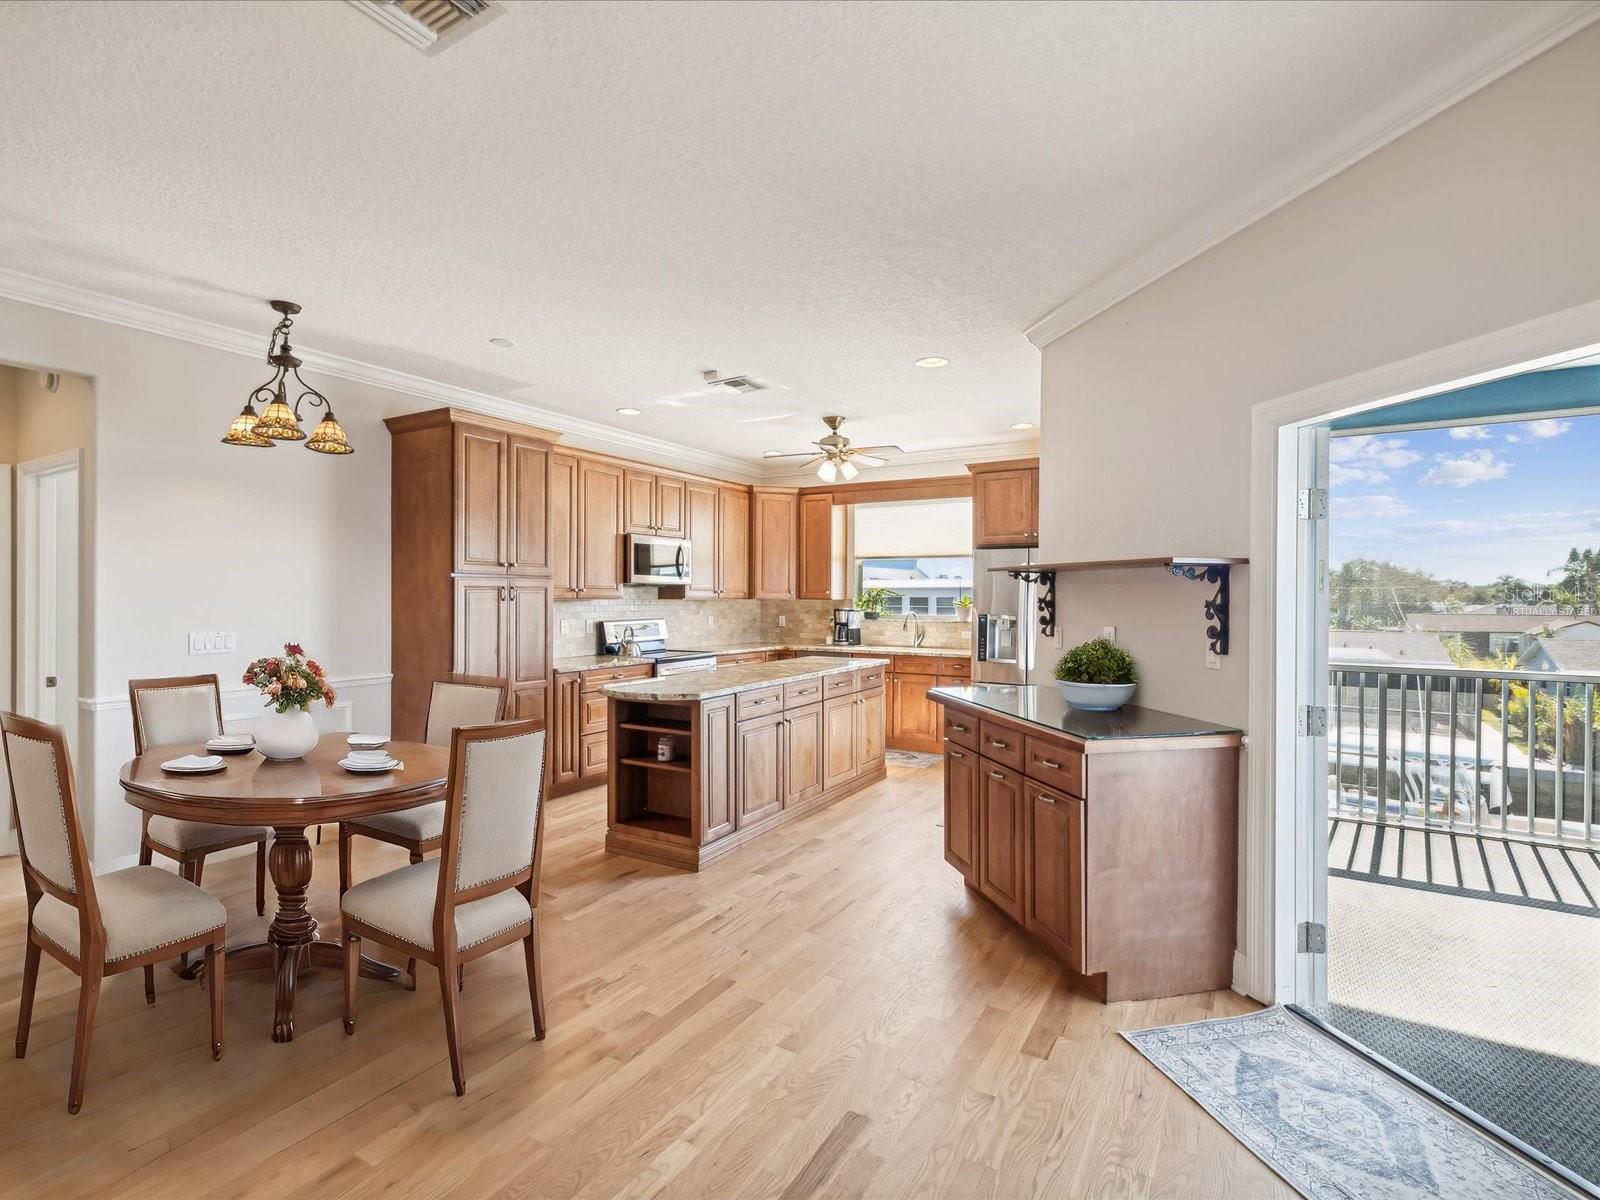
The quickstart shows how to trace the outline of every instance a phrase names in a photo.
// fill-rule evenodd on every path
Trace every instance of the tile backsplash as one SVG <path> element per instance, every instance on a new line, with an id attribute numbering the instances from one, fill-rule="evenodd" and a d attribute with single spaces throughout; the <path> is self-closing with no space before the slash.
<path id="1" fill-rule="evenodd" d="M 560 600 L 553 603 L 553 653 L 558 658 L 598 653 L 598 621 L 657 618 L 667 620 L 671 644 L 686 649 L 760 643 L 816 643 L 830 639 L 833 602 L 813 600 L 662 600 L 654 587 L 624 588 L 621 599 Z M 962 650 L 971 644 L 971 625 L 967 621 L 924 621 L 924 647 Z M 863 621 L 863 646 L 911 646 L 912 631 L 902 628 L 901 618 Z"/>

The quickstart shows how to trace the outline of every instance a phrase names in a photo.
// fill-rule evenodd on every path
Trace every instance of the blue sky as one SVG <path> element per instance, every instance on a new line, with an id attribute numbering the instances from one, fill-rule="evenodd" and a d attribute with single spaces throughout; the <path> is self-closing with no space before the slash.
<path id="1" fill-rule="evenodd" d="M 1563 561 L 1570 546 L 1600 546 L 1600 415 L 1333 438 L 1330 445 L 1330 561 L 1335 565 L 1354 557 L 1378 558 L 1471 583 L 1486 583 L 1507 572 L 1537 583 L 1551 582 L 1550 569 Z"/>

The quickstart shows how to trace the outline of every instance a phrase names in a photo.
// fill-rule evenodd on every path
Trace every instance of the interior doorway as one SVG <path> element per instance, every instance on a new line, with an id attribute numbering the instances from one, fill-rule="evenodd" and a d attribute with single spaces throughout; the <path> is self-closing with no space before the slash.
<path id="1" fill-rule="evenodd" d="M 1600 439 L 1600 360 L 1575 354 L 1569 359 L 1295 429 L 1295 548 L 1296 1009 L 1580 1188 L 1600 1196 L 1600 1163 L 1589 1122 L 1600 1100 L 1600 894 L 1600 545 L 1600 498 L 1578 441 Z M 1362 539 L 1350 531 L 1363 523 L 1392 535 Z"/>

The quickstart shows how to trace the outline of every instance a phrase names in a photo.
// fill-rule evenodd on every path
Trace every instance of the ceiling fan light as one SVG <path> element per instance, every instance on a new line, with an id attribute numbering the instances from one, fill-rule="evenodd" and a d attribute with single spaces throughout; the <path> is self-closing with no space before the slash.
<path id="1" fill-rule="evenodd" d="M 838 468 L 832 459 L 825 459 L 818 467 L 817 474 L 824 483 L 834 483 L 838 477 Z"/>
<path id="2" fill-rule="evenodd" d="M 840 473 L 847 482 L 855 479 L 859 473 L 858 468 L 848 459 L 844 459 L 840 465 Z"/>
<path id="3" fill-rule="evenodd" d="M 351 454 L 355 451 L 349 444 L 346 434 L 330 408 L 327 414 L 315 428 L 307 445 L 307 449 L 320 453 L 339 455 Z"/>
<path id="4" fill-rule="evenodd" d="M 251 403 L 247 402 L 238 416 L 234 418 L 221 442 L 228 445 L 271 448 L 274 444 L 272 440 L 255 433 L 255 428 L 260 417 Z"/>

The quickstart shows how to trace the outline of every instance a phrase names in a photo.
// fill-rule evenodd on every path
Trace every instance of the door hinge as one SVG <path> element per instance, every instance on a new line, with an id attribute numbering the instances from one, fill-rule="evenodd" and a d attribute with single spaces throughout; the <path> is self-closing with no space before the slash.
<path id="1" fill-rule="evenodd" d="M 1297 515 L 1300 520 L 1322 520 L 1328 518 L 1329 494 L 1326 488 L 1299 489 L 1297 500 Z"/>
<path id="2" fill-rule="evenodd" d="M 1322 955 L 1327 953 L 1327 930 L 1325 924 L 1312 922 L 1302 922 L 1297 927 L 1297 952 Z"/>
<path id="3" fill-rule="evenodd" d="M 1328 732 L 1328 716 L 1326 707 L 1318 705 L 1302 705 L 1297 711 L 1297 735 L 1304 737 L 1317 737 L 1326 736 Z"/>

